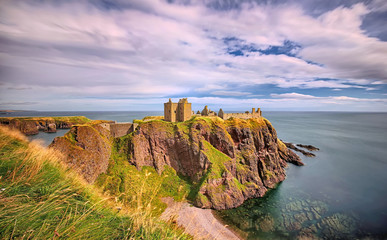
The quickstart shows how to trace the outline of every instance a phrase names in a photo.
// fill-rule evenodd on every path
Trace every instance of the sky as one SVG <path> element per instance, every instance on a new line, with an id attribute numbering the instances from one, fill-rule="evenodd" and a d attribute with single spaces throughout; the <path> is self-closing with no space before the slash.
<path id="1" fill-rule="evenodd" d="M 163 105 L 170 97 L 174 101 L 186 96 L 196 112 L 206 105 L 216 111 L 221 107 L 224 111 L 247 110 L 260 107 L 264 111 L 387 111 L 387 0 L 272 0 L 120 0 L 65 0 L 50 1 L 42 0 L 0 0 L 0 109 L 55 111 L 116 111 L 163 110 Z"/>

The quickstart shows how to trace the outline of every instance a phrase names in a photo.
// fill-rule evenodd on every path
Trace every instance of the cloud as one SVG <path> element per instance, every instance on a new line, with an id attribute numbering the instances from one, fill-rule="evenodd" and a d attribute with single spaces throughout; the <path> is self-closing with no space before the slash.
<path id="1" fill-rule="evenodd" d="M 6 105 L 14 106 L 18 106 L 31 105 L 35 105 L 39 103 L 37 102 L 25 102 L 19 101 L 21 102 L 2 102 L 1 105 L 8 106 Z"/>
<path id="2" fill-rule="evenodd" d="M 212 95 L 225 96 L 247 96 L 252 94 L 249 92 L 233 91 L 215 91 L 211 92 Z"/>
<path id="3" fill-rule="evenodd" d="M 275 94 L 271 94 L 272 97 L 275 98 L 291 100 L 293 99 L 300 100 L 317 100 L 315 99 L 322 100 L 328 100 L 336 102 L 334 103 L 339 103 L 343 101 L 358 102 L 376 102 L 387 103 L 387 99 L 383 98 L 359 98 L 344 96 L 336 96 L 320 97 L 309 95 L 296 93 L 292 92 L 294 93 Z"/>
<path id="4" fill-rule="evenodd" d="M 367 5 L 363 3 L 338 5 L 313 14 L 294 0 L 283 4 L 260 4 L 235 1 L 226 5 L 218 1 L 172 2 L 157 0 L 103 2 L 76 1 L 54 2 L 17 0 L 13 1 L 3 1 L 0 10 L 0 91 L 8 103 L 21 99 L 26 102 L 44 102 L 55 96 L 62 107 L 69 98 L 85 102 L 85 107 L 94 105 L 88 99 L 140 98 L 152 105 L 155 98 L 175 96 L 220 96 L 226 98 L 252 98 L 263 94 L 276 98 L 287 89 L 296 90 L 340 89 L 344 96 L 356 90 L 360 99 L 365 91 L 383 89 L 387 81 L 387 43 L 377 38 L 368 36 L 362 25 L 364 18 L 375 12 L 377 6 L 383 6 L 382 1 L 373 1 Z M 23 96 L 15 94 L 18 90 L 23 90 Z M 261 89 L 267 87 L 265 93 Z"/>
<path id="5" fill-rule="evenodd" d="M 311 95 L 308 95 L 296 93 L 292 92 L 294 93 L 275 94 L 271 94 L 272 97 L 275 98 L 292 99 L 317 99 L 319 98 Z"/>
<path id="6" fill-rule="evenodd" d="M 16 90 L 20 91 L 25 90 L 29 90 L 33 88 L 30 87 L 9 87 L 6 89 L 11 90 Z"/>
<path id="7" fill-rule="evenodd" d="M 284 94 L 280 94 L 273 96 L 275 98 L 262 98 L 248 99 L 228 98 L 212 97 L 196 98 L 194 97 L 189 99 L 193 104 L 194 109 L 200 109 L 202 106 L 207 105 L 213 110 L 217 111 L 217 109 L 221 107 L 224 111 L 230 111 L 234 112 L 247 110 L 251 107 L 257 107 L 262 108 L 263 112 L 273 110 L 283 110 L 290 111 L 288 110 L 307 111 L 375 111 L 379 112 L 385 110 L 387 106 L 387 99 L 383 98 L 358 98 L 343 96 L 339 96 L 317 97 L 312 95 L 293 93 L 286 93 Z"/>

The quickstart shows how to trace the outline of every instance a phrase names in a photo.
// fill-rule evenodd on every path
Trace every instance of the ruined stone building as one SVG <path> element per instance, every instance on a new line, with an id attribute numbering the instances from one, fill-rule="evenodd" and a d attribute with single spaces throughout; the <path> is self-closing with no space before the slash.
<path id="1" fill-rule="evenodd" d="M 207 106 L 206 105 L 200 114 L 202 116 L 217 116 L 216 112 L 213 111 L 207 108 L 209 107 Z"/>
<path id="2" fill-rule="evenodd" d="M 192 115 L 191 103 L 188 103 L 188 102 L 187 98 L 181 98 L 178 103 L 173 103 L 170 98 L 167 103 L 164 103 L 164 119 L 165 121 L 176 122 L 182 122 L 190 119 Z"/>
<path id="3" fill-rule="evenodd" d="M 164 120 L 172 122 L 182 122 L 188 120 L 193 116 L 206 116 L 213 117 L 217 116 L 222 119 L 226 120 L 233 117 L 234 118 L 248 119 L 253 118 L 258 118 L 262 116 L 262 113 L 259 107 L 256 111 L 253 107 L 251 112 L 247 111 L 243 113 L 225 113 L 221 108 L 218 113 L 218 114 L 207 107 L 209 106 L 205 106 L 203 110 L 196 113 L 192 111 L 191 107 L 191 103 L 188 102 L 187 98 L 181 98 L 178 103 L 173 103 L 170 98 L 167 103 L 164 103 Z"/>
<path id="4" fill-rule="evenodd" d="M 218 114 L 215 112 L 209 109 L 208 106 L 205 106 L 203 110 L 200 112 L 199 110 L 198 113 L 195 115 L 200 116 L 217 116 L 225 120 L 226 120 L 232 117 L 237 118 L 247 119 L 252 118 L 257 118 L 262 116 L 262 113 L 259 107 L 257 110 L 257 112 L 253 107 L 251 113 L 248 111 L 247 111 L 244 113 L 224 113 L 224 112 L 221 108 L 218 113 Z"/>
<path id="5" fill-rule="evenodd" d="M 247 119 L 254 118 L 258 118 L 262 116 L 262 113 L 260 108 L 257 109 L 257 111 L 255 111 L 255 108 L 252 108 L 252 112 L 251 113 L 247 111 L 248 112 L 242 113 L 223 113 L 225 112 L 221 109 L 219 110 L 218 117 L 222 118 L 222 119 L 226 120 L 232 117 L 237 118 Z"/>

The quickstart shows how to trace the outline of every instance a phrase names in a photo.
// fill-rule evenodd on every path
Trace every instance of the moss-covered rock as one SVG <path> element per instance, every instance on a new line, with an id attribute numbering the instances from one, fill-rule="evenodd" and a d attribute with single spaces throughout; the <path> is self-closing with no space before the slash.
<path id="1" fill-rule="evenodd" d="M 293 155 L 277 137 L 276 132 L 269 121 L 263 118 L 251 119 L 246 120 L 233 118 L 225 121 L 216 117 L 194 117 L 187 121 L 180 123 L 175 123 L 153 120 L 146 122 L 140 122 L 139 128 L 134 132 L 130 138 L 125 138 L 121 143 L 129 162 L 139 169 L 144 166 L 154 167 L 160 174 L 166 166 L 170 166 L 179 174 L 190 179 L 193 187 L 189 196 L 195 205 L 205 208 L 224 209 L 236 207 L 243 203 L 245 199 L 263 196 L 268 188 L 272 188 L 285 179 L 285 167 L 288 161 L 302 163 L 297 155 Z"/>

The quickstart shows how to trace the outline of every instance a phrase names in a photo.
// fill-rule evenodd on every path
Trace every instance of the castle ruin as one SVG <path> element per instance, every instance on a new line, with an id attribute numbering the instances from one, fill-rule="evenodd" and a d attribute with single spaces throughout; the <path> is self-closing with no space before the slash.
<path id="1" fill-rule="evenodd" d="M 217 116 L 216 112 L 213 111 L 209 109 L 208 108 L 206 105 L 200 114 L 202 116 Z"/>
<path id="2" fill-rule="evenodd" d="M 244 113 L 224 113 L 224 112 L 221 108 L 218 113 L 218 114 L 210 109 L 209 110 L 208 106 L 205 106 L 203 110 L 200 112 L 199 110 L 197 115 L 196 113 L 196 116 L 217 116 L 222 119 L 226 120 L 233 117 L 236 118 L 247 119 L 254 118 L 258 118 L 262 116 L 262 113 L 260 108 L 259 107 L 256 111 L 253 107 L 251 113 L 248 111 L 247 111 Z"/>
<path id="3" fill-rule="evenodd" d="M 178 103 L 173 103 L 170 98 L 167 103 L 164 103 L 164 119 L 165 121 L 174 122 L 182 122 L 187 120 L 191 118 L 192 115 L 191 104 L 190 102 L 189 104 L 187 98 L 181 98 Z"/>
<path id="4" fill-rule="evenodd" d="M 244 113 L 225 113 L 221 108 L 218 113 L 219 114 L 209 109 L 206 105 L 201 112 L 199 111 L 195 114 L 191 108 L 191 103 L 188 103 L 187 97 L 182 99 L 180 99 L 178 103 L 173 103 L 170 98 L 167 103 L 164 103 L 164 120 L 171 122 L 182 122 L 188 120 L 193 116 L 217 116 L 222 119 L 226 120 L 230 118 L 239 118 L 243 119 L 258 118 L 262 116 L 261 108 L 254 109 L 253 107 L 251 112 L 247 111 Z"/>
<path id="5" fill-rule="evenodd" d="M 247 111 L 244 113 L 223 113 L 225 112 L 221 109 L 219 110 L 218 117 L 222 118 L 222 119 L 226 120 L 233 117 L 234 118 L 248 119 L 253 118 L 258 118 L 262 116 L 262 113 L 260 108 L 257 109 L 257 111 L 255 111 L 255 107 L 254 109 L 253 107 L 251 113 Z"/>

